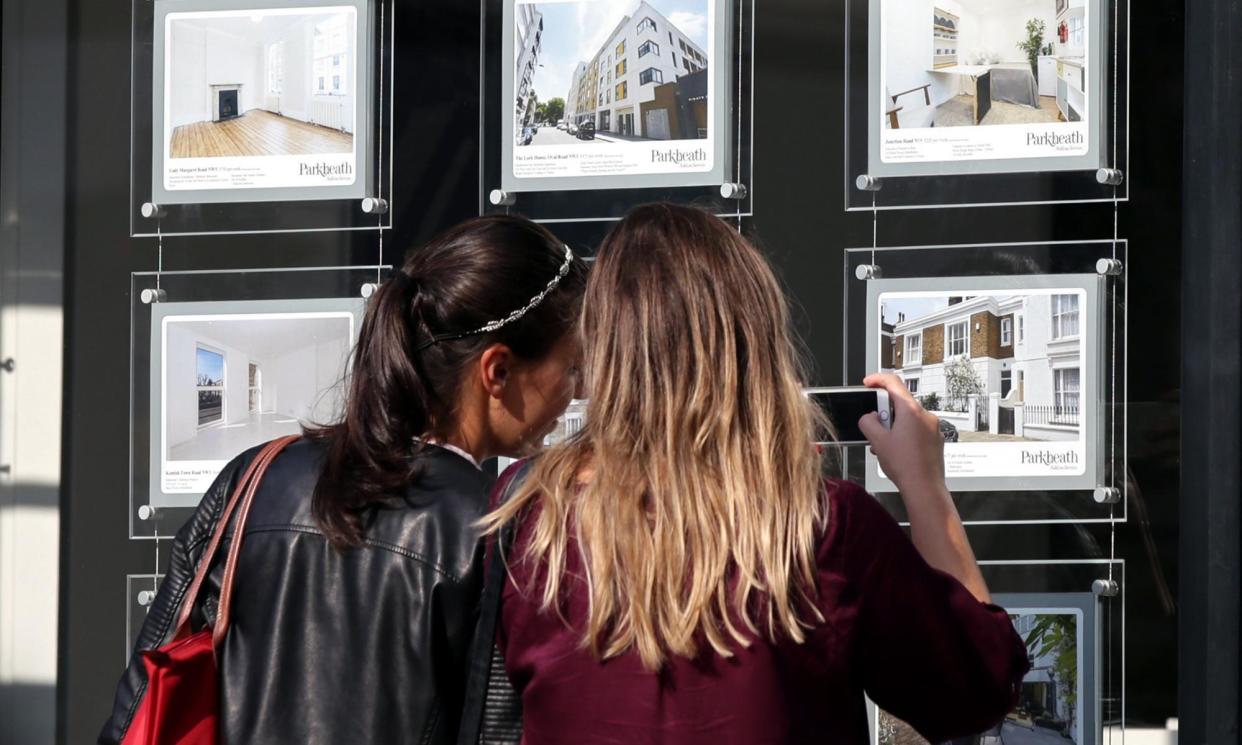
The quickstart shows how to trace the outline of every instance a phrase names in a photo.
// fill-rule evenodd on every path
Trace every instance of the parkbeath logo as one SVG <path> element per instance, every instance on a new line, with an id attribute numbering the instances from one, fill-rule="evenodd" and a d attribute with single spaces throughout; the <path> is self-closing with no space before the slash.
<path id="1" fill-rule="evenodd" d="M 1049 450 L 1029 451 L 1021 452 L 1021 461 L 1022 465 L 1036 464 L 1048 467 L 1063 465 L 1076 465 L 1079 461 L 1078 453 L 1073 451 L 1065 452 L 1057 452 Z"/>

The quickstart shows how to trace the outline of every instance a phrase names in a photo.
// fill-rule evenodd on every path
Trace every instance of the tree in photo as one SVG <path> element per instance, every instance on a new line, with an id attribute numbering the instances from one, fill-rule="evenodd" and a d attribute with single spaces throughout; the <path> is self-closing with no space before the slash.
<path id="1" fill-rule="evenodd" d="M 536 115 L 537 121 L 554 124 L 564 117 L 565 109 L 565 102 L 563 98 L 557 97 L 553 97 L 539 104 L 536 111 Z"/>
<path id="2" fill-rule="evenodd" d="M 1077 621 L 1075 616 L 1064 614 L 1041 615 L 1028 633 L 1025 640 L 1028 651 L 1035 660 L 1049 659 L 1051 663 L 1049 672 L 1059 699 L 1065 702 L 1067 735 L 1072 734 L 1076 725 L 1078 687 L 1077 642 Z"/>
<path id="3" fill-rule="evenodd" d="M 982 394 L 985 389 L 983 381 L 972 363 L 964 358 L 959 358 L 950 362 L 945 366 L 946 400 L 946 411 L 965 411 L 968 396 Z"/>

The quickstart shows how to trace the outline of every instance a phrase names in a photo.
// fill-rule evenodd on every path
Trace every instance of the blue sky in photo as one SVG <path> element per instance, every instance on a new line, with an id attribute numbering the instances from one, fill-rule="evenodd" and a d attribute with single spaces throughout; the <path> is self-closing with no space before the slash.
<path id="1" fill-rule="evenodd" d="M 535 3 L 535 8 L 543 14 L 544 29 L 542 51 L 532 84 L 542 102 L 555 97 L 566 98 L 570 87 L 573 73 L 578 62 L 588 62 L 606 41 L 621 20 L 639 7 L 639 0 L 583 0 L 570 2 Z M 657 10 L 706 52 L 708 48 L 708 9 L 710 0 L 648 0 L 648 4 Z"/>
<path id="2" fill-rule="evenodd" d="M 222 384 L 224 376 L 224 358 L 220 353 L 197 347 L 196 366 L 197 374 L 200 379 L 205 375 L 217 384 Z"/>

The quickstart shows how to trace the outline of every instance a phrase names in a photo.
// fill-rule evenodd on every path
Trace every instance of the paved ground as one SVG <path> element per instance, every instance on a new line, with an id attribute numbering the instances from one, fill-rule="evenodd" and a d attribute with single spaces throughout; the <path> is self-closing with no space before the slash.
<path id="1" fill-rule="evenodd" d="M 554 127 L 541 127 L 533 137 L 531 145 L 558 145 L 581 144 L 602 144 L 602 141 L 586 139 L 581 140 L 565 131 L 559 130 Z"/>
<path id="2" fill-rule="evenodd" d="M 959 442 L 1038 442 L 1039 440 L 1011 435 L 992 434 L 989 432 L 965 432 L 959 430 Z"/>
<path id="3" fill-rule="evenodd" d="M 1004 745 L 1073 745 L 1072 740 L 1064 737 L 1057 732 L 1040 727 L 1030 728 L 1007 721 L 1002 726 L 1002 741 Z"/>

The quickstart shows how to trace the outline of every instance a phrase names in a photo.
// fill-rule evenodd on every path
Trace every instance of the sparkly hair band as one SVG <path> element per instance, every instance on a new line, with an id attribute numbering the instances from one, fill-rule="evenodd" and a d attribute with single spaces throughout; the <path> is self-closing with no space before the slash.
<path id="1" fill-rule="evenodd" d="M 513 311 L 503 318 L 489 322 L 483 326 L 467 332 L 448 333 L 435 335 L 417 347 L 415 352 L 420 352 L 442 341 L 450 341 L 477 335 L 494 332 L 520 319 L 539 305 L 550 293 L 554 291 L 571 268 L 574 256 L 569 246 L 564 245 L 564 260 L 557 273 L 548 283 L 544 289 L 528 301 L 524 306 Z"/>

